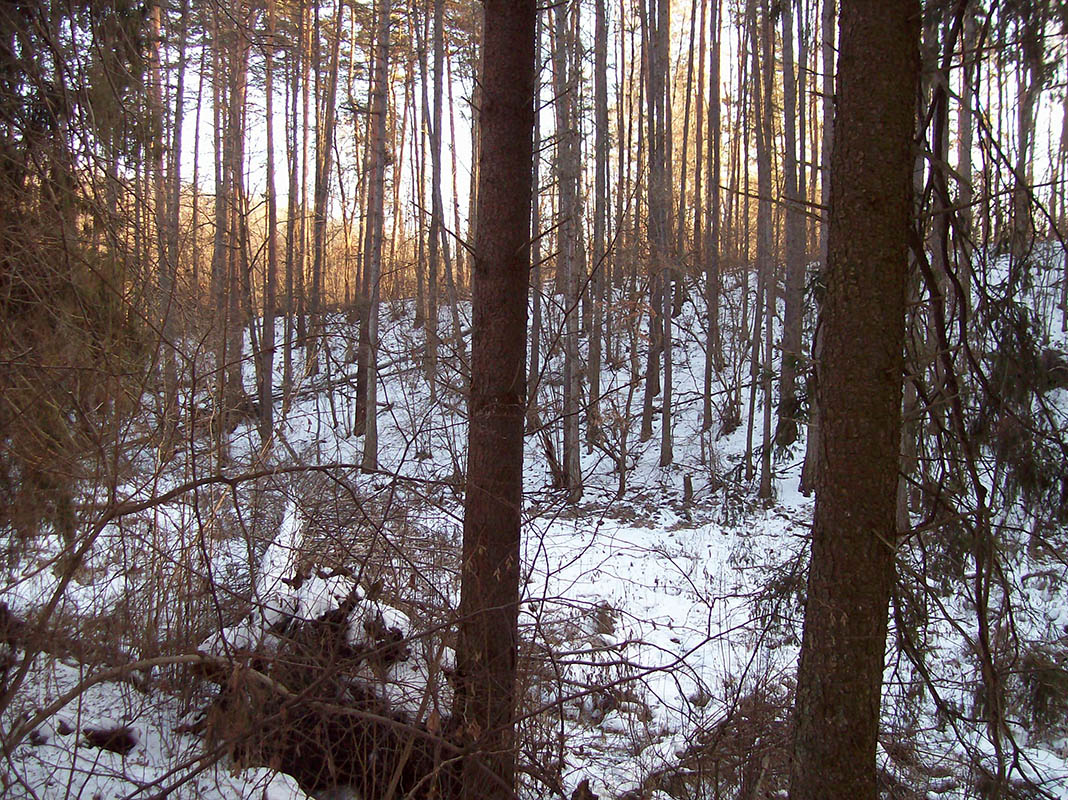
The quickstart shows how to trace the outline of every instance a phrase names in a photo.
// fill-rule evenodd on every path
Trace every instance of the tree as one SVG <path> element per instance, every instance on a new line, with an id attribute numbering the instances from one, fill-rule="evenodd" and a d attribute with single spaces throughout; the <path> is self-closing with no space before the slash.
<path id="1" fill-rule="evenodd" d="M 891 4 L 873 0 L 845 0 L 841 3 L 837 109 L 831 167 L 829 240 L 823 320 L 824 336 L 819 361 L 820 460 L 805 622 L 798 678 L 790 794 L 792 800 L 833 797 L 877 798 L 875 759 L 888 606 L 894 571 L 896 485 L 899 460 L 908 232 L 911 214 L 914 110 L 919 68 L 918 52 L 920 5 L 916 0 Z"/>
<path id="2" fill-rule="evenodd" d="M 799 141 L 796 131 L 797 114 L 803 110 L 803 103 L 799 105 L 793 49 L 793 15 L 790 1 L 782 5 L 784 129 L 785 148 L 784 161 L 784 193 L 787 204 L 784 237 L 786 270 L 780 395 L 776 444 L 789 447 L 798 437 L 797 419 L 799 406 L 796 388 L 796 381 L 801 360 L 804 268 L 804 219 L 801 208 L 804 200 L 798 155 L 799 149 L 803 154 L 803 142 Z"/>
<path id="3" fill-rule="evenodd" d="M 512 798 L 515 767 L 513 720 L 516 701 L 520 539 L 525 391 L 525 361 L 534 113 L 534 53 L 536 6 L 533 0 L 487 0 L 485 7 L 484 51 L 478 203 L 478 218 L 493 224 L 477 224 L 473 264 L 472 369 L 469 402 L 468 464 L 463 543 L 459 636 L 457 646 L 458 681 L 455 708 L 462 743 L 471 748 L 463 766 L 462 798 Z"/>
<path id="4" fill-rule="evenodd" d="M 367 210 L 365 236 L 357 378 L 357 428 L 365 436 L 361 467 L 366 470 L 377 470 L 377 395 L 378 311 L 382 270 L 382 245 L 384 221 L 384 180 L 386 161 L 386 128 L 391 0 L 380 0 L 376 5 L 377 21 L 370 117 Z"/>
<path id="5" fill-rule="evenodd" d="M 583 492 L 579 443 L 579 415 L 581 387 L 581 367 L 579 363 L 579 306 L 581 290 L 581 230 L 579 188 L 581 173 L 579 152 L 577 100 L 578 76 L 574 69 L 569 70 L 574 49 L 578 44 L 571 32 L 569 12 L 574 6 L 565 3 L 555 7 L 552 55 L 556 113 L 557 143 L 556 154 L 558 181 L 557 285 L 563 289 L 564 329 L 562 336 L 564 356 L 562 412 L 563 438 L 563 482 L 569 503 L 577 503 Z"/>

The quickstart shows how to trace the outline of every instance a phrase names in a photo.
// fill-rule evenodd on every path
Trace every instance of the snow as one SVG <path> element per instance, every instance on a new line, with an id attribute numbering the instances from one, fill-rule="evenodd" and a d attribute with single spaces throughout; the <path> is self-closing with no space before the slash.
<path id="1" fill-rule="evenodd" d="M 700 315 L 689 305 L 677 321 L 675 465 L 658 466 L 657 438 L 644 443 L 630 430 L 628 491 L 617 500 L 613 461 L 600 451 L 583 449 L 584 498 L 570 509 L 548 487 L 548 467 L 538 436 L 528 437 L 526 449 L 521 625 L 524 727 L 552 729 L 543 746 L 568 792 L 584 779 L 606 798 L 644 787 L 666 795 L 649 777 L 680 763 L 701 736 L 728 722 L 745 697 L 788 698 L 799 649 L 807 538 L 814 502 L 797 491 L 804 441 L 777 457 L 774 502 L 757 504 L 743 476 L 748 392 L 742 392 L 742 426 L 720 438 L 701 427 L 702 360 L 696 343 L 681 335 Z M 353 390 L 340 356 L 351 332 L 342 318 L 328 320 L 332 357 L 322 361 L 333 388 L 317 391 L 314 377 L 302 378 L 293 406 L 278 422 L 277 465 L 336 466 L 337 482 L 299 483 L 297 478 L 239 487 L 234 493 L 248 520 L 216 519 L 208 533 L 197 530 L 197 515 L 225 507 L 226 493 L 176 501 L 106 524 L 90 553 L 85 578 L 70 583 L 59 610 L 73 617 L 139 619 L 131 602 L 150 586 L 179 586 L 189 564 L 228 586 L 200 612 L 214 627 L 185 633 L 186 613 L 171 609 L 158 633 L 164 644 L 180 630 L 191 638 L 177 650 L 222 658 L 277 648 L 279 632 L 297 621 L 314 621 L 349 601 L 348 634 L 353 645 L 367 644 L 370 629 L 394 630 L 407 641 L 411 656 L 373 677 L 383 698 L 423 720 L 449 711 L 447 674 L 456 662 L 448 641 L 430 635 L 456 606 L 462 499 L 454 481 L 464 468 L 462 402 L 431 404 L 415 360 L 423 336 L 403 318 L 384 327 L 380 361 L 391 364 L 380 387 L 380 474 L 358 474 L 363 439 L 351 436 Z M 264 767 L 238 770 L 225 752 L 212 752 L 188 725 L 205 696 L 189 697 L 181 674 L 162 666 L 140 679 L 93 684 L 45 722 L 10 755 L 8 785 L 16 797 L 143 798 L 188 776 L 173 797 L 304 800 L 293 778 Z M 940 797 L 961 798 L 970 790 L 965 766 L 979 757 L 989 766 L 995 749 L 982 730 L 942 724 L 933 697 L 911 698 L 915 738 L 922 746 L 928 784 Z M 1064 563 L 1037 561 L 1024 550 L 1007 560 L 1009 582 L 1018 588 L 1020 635 L 1032 641 L 1060 642 L 1068 632 Z M 924 648 L 938 654 L 936 682 L 946 701 L 966 710 L 976 701 L 963 673 L 975 673 L 974 611 L 960 592 L 929 613 Z M 1054 797 L 1068 798 L 1068 743 L 1039 737 L 1028 720 L 1009 720 L 1007 743 L 1018 749 L 1013 780 L 1033 779 Z M 42 653 L 2 722 L 7 731 L 93 674 L 86 661 Z M 46 535 L 12 575 L 2 594 L 11 611 L 29 620 L 55 590 L 62 541 Z M 893 651 L 897 624 L 890 618 L 885 729 L 904 723 L 899 689 L 915 678 L 908 662 Z M 120 487 L 121 495 L 140 499 L 182 484 L 187 465 L 199 455 L 186 453 L 173 472 Z M 87 745 L 81 730 L 129 727 L 138 741 L 126 756 Z M 238 469 L 254 466 L 259 443 L 253 424 L 236 430 L 231 456 Z M 602 376 L 602 392 L 620 404 L 630 377 L 626 366 Z M 1063 430 L 1068 427 L 1068 390 L 1053 390 L 1044 397 Z M 327 556 L 339 536 L 355 532 L 340 565 Z M 880 745 L 879 762 L 890 773 L 902 770 L 886 740 Z M 693 480 L 694 502 L 683 508 L 684 477 Z M 1063 349 L 1066 339 L 1050 325 L 1050 343 Z M 256 492 L 273 497 L 274 509 L 258 506 Z M 130 568 L 150 557 L 155 573 Z M 733 378 L 718 375 L 717 392 L 724 392 Z M 1005 508 L 1007 525 L 1019 511 Z M 255 381 L 246 363 L 246 387 Z"/>

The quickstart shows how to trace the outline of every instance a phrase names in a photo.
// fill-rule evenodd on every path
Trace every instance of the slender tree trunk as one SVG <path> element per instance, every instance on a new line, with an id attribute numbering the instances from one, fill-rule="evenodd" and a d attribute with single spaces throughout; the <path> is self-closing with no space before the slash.
<path id="1" fill-rule="evenodd" d="M 567 17 L 572 4 L 566 3 L 554 8 L 553 66 L 556 101 L 558 183 L 559 193 L 557 236 L 558 247 L 557 268 L 564 292 L 564 332 L 562 338 L 564 354 L 564 383 L 562 416 L 563 434 L 563 475 L 569 503 L 576 503 L 582 496 L 579 427 L 580 371 L 578 360 L 579 317 L 579 271 L 577 253 L 577 233 L 579 222 L 577 209 L 578 169 L 574 98 L 577 76 L 570 73 L 569 49 L 572 45 Z"/>
<path id="2" fill-rule="evenodd" d="M 974 128 L 973 101 L 973 82 L 976 72 L 975 62 L 979 56 L 974 52 L 977 40 L 977 27 L 974 7 L 965 10 L 964 31 L 962 42 L 962 60 L 961 85 L 958 122 L 958 164 L 957 173 L 959 181 L 958 198 L 960 209 L 957 215 L 957 233 L 961 252 L 965 254 L 958 276 L 964 294 L 961 311 L 966 321 L 970 320 L 972 309 L 972 271 L 971 256 L 973 248 L 972 233 L 973 218 L 972 205 L 974 194 L 972 175 L 972 153 Z"/>
<path id="3" fill-rule="evenodd" d="M 303 55 L 303 10 L 298 9 L 298 47 L 288 55 L 291 76 L 287 90 L 290 103 L 287 119 L 287 137 L 288 177 L 285 266 L 285 312 L 283 360 L 283 406 L 288 408 L 292 386 L 293 369 L 292 364 L 295 330 L 294 317 L 297 307 L 295 300 L 295 277 L 298 270 L 297 257 L 299 252 L 298 235 L 299 194 L 298 99 L 301 93 L 300 87 Z"/>
<path id="4" fill-rule="evenodd" d="M 650 281 L 652 285 L 650 303 L 649 344 L 640 438 L 644 442 L 651 438 L 653 429 L 654 398 L 661 393 L 660 370 L 660 356 L 669 357 L 665 349 L 664 332 L 670 330 L 670 324 L 662 318 L 664 293 L 670 294 L 666 247 L 668 224 L 668 197 L 666 163 L 666 146 L 667 130 L 666 113 L 667 53 L 663 52 L 664 38 L 660 29 L 668 23 L 660 0 L 649 0 L 643 15 L 643 45 L 646 55 L 646 65 L 648 144 L 648 233 L 650 253 Z M 661 410 L 666 415 L 670 411 L 665 407 Z"/>
<path id="5" fill-rule="evenodd" d="M 418 55 L 420 98 L 421 103 L 419 113 L 422 123 L 419 127 L 418 144 L 414 136 L 412 145 L 415 179 L 412 189 L 412 201 L 417 210 L 417 258 L 416 263 L 417 293 L 414 323 L 416 330 L 426 326 L 426 308 L 427 258 L 429 227 L 425 211 L 426 205 L 425 193 L 427 184 L 426 168 L 426 157 L 430 119 L 429 105 L 429 72 L 427 60 L 427 43 L 429 39 L 430 13 L 425 9 L 420 19 L 411 18 L 411 35 L 415 42 Z"/>
<path id="6" fill-rule="evenodd" d="M 438 282 L 438 262 L 439 246 L 447 246 L 444 224 L 444 213 L 441 189 L 442 123 L 442 101 L 444 86 L 443 64 L 444 60 L 444 0 L 434 0 L 433 61 L 433 80 L 434 88 L 433 109 L 430 126 L 431 168 L 431 218 L 428 249 L 428 300 L 425 367 L 432 403 L 436 401 L 437 363 L 439 345 Z"/>
<path id="7" fill-rule="evenodd" d="M 319 366 L 319 350 L 323 343 L 323 296 L 325 276 L 326 241 L 330 180 L 332 170 L 336 113 L 336 100 L 339 65 L 341 30 L 344 8 L 344 0 L 338 0 L 335 7 L 335 29 L 331 47 L 326 86 L 317 87 L 316 107 L 321 110 L 317 115 L 315 159 L 313 227 L 313 254 L 310 299 L 310 328 L 306 351 L 307 365 L 307 374 L 317 374 Z M 316 26 L 318 30 L 318 6 L 315 11 Z"/>
<path id="8" fill-rule="evenodd" d="M 821 203 L 826 206 L 830 198 L 831 153 L 834 129 L 835 53 L 834 41 L 835 31 L 835 0 L 823 0 L 821 19 L 822 99 L 821 176 Z M 820 462 L 818 445 L 820 437 L 819 417 L 820 411 L 818 404 L 810 402 L 810 407 L 805 459 L 799 489 L 806 496 L 810 495 L 815 487 Z M 818 280 L 821 290 L 817 295 L 817 314 L 822 320 L 822 302 L 820 298 L 824 282 L 823 273 L 827 270 L 828 234 L 827 213 L 825 209 L 820 234 L 820 258 L 821 268 Z M 818 364 L 823 336 L 823 324 L 817 323 L 813 344 L 814 362 Z M 815 365 L 809 372 L 809 384 L 808 395 L 811 399 L 817 397 L 819 379 L 818 371 Z"/>
<path id="9" fill-rule="evenodd" d="M 299 0 L 300 25 L 302 40 L 300 65 L 301 73 L 301 151 L 299 195 L 300 201 L 298 236 L 299 250 L 295 268 L 297 304 L 297 320 L 296 331 L 299 344 L 306 347 L 308 334 L 307 295 L 306 287 L 308 254 L 308 191 L 309 151 L 311 118 L 310 114 L 311 78 L 310 73 L 314 50 L 309 41 L 311 34 L 311 9 L 306 0 Z M 309 363 L 306 359 L 304 372 L 308 375 Z"/>
<path id="10" fill-rule="evenodd" d="M 171 246 L 170 223 L 172 216 L 168 212 L 169 195 L 166 190 L 164 167 L 165 158 L 164 145 L 166 139 L 164 132 L 163 78 L 161 63 L 161 8 L 159 2 L 152 2 L 150 12 L 150 39 L 148 57 L 150 78 L 148 90 L 151 124 L 156 133 L 149 145 L 153 191 L 153 225 L 156 235 L 158 310 L 160 333 L 159 341 L 164 391 L 163 407 L 165 416 L 169 419 L 176 410 L 177 372 L 175 348 L 177 341 L 174 313 L 174 290 L 176 279 L 176 253 Z"/>
<path id="11" fill-rule="evenodd" d="M 377 22 L 370 115 L 367 215 L 364 255 L 364 318 L 360 327 L 358 370 L 366 373 L 364 395 L 364 446 L 360 468 L 366 471 L 376 470 L 378 465 L 377 398 L 378 315 L 381 273 L 384 220 L 384 180 L 386 153 L 386 130 L 391 0 L 376 0 Z"/>
<path id="12" fill-rule="evenodd" d="M 472 378 L 470 391 L 467 490 L 465 508 L 455 707 L 461 745 L 469 749 L 463 762 L 461 800 L 513 800 L 515 777 L 514 719 L 517 694 L 516 681 L 522 491 L 526 319 L 532 163 L 531 132 L 534 122 L 534 50 L 536 7 L 533 0 L 485 0 L 483 103 L 478 217 L 488 224 L 477 224 L 473 276 Z"/>
<path id="13" fill-rule="evenodd" d="M 275 5 L 274 0 L 267 0 L 267 42 L 264 50 L 265 68 L 266 152 L 267 260 L 264 284 L 264 295 L 263 330 L 261 340 L 261 362 L 259 390 L 260 432 L 261 443 L 265 448 L 273 436 L 273 406 L 275 331 L 275 318 L 277 299 L 278 246 L 277 241 L 277 202 L 275 186 L 274 133 L 274 67 Z"/>
<path id="14" fill-rule="evenodd" d="M 821 410 L 820 465 L 804 629 L 796 696 L 794 741 L 790 788 L 791 800 L 844 797 L 872 800 L 878 796 L 875 761 L 889 598 L 894 574 L 896 484 L 899 464 L 908 231 L 911 217 L 912 141 L 919 65 L 918 54 L 920 8 L 918 2 L 885 3 L 880 0 L 842 0 L 838 108 L 832 161 L 829 241 L 818 401 Z"/>
<path id="15" fill-rule="evenodd" d="M 791 1 L 783 3 L 782 14 L 784 125 L 785 149 L 784 172 L 786 209 L 785 216 L 785 288 L 778 420 L 775 441 L 778 446 L 787 447 L 797 440 L 799 407 L 796 382 L 802 360 L 802 335 L 805 244 L 805 223 L 802 211 L 804 200 L 799 184 L 798 152 L 804 152 L 803 142 L 798 141 L 795 121 L 799 112 L 793 43 L 793 21 Z"/>
<path id="16" fill-rule="evenodd" d="M 720 275 L 721 254 L 723 250 L 721 239 L 722 212 L 721 207 L 721 83 L 720 70 L 721 48 L 721 1 L 713 0 L 711 61 L 709 79 L 710 83 L 708 153 L 707 164 L 710 172 L 707 184 L 708 196 L 709 237 L 704 245 L 705 259 L 705 299 L 706 309 L 703 410 L 703 429 L 709 430 L 713 423 L 712 383 L 713 373 L 723 369 L 719 327 Z"/>
<path id="17" fill-rule="evenodd" d="M 532 430 L 538 428 L 541 424 L 537 394 L 541 375 L 540 355 L 542 316 L 541 226 L 540 203 L 540 151 L 541 147 L 540 116 L 535 114 L 533 124 L 531 210 L 531 282 L 532 286 L 529 367 L 527 378 L 527 426 Z M 540 107 L 542 42 L 543 24 L 539 14 L 536 21 L 535 42 L 535 52 L 534 95 L 536 107 Z"/>
<path id="18" fill-rule="evenodd" d="M 212 335 L 215 360 L 215 411 L 213 417 L 217 456 L 222 464 L 228 460 L 227 424 L 229 416 L 227 401 L 229 394 L 227 380 L 229 375 L 227 343 L 228 295 L 230 288 L 227 278 L 228 252 L 230 235 L 229 228 L 230 183 L 227 171 L 229 160 L 228 146 L 230 139 L 225 134 L 225 121 L 228 117 L 224 104 L 224 88 L 228 82 L 224 69 L 224 61 L 221 47 L 215 51 L 213 62 L 214 170 L 215 175 L 214 228 L 210 283 L 210 291 L 215 317 L 212 326 Z M 216 10 L 213 21 L 216 41 L 222 41 L 221 11 Z"/>
<path id="19" fill-rule="evenodd" d="M 589 387 L 589 402 L 587 406 L 587 438 L 591 447 L 602 439 L 600 404 L 605 292 L 607 288 L 606 274 L 610 271 L 607 262 L 607 247 L 608 138 L 609 126 L 607 91 L 607 25 L 606 0 L 595 0 L 594 65 L 595 159 L 593 241 L 593 270 L 591 280 L 592 324 L 589 333 L 589 361 L 587 368 Z"/>
<path id="20" fill-rule="evenodd" d="M 769 9 L 764 7 L 759 34 L 756 27 L 756 20 L 752 17 L 754 107 L 757 119 L 756 128 L 758 183 L 757 232 L 756 236 L 758 281 L 763 288 L 759 291 L 753 317 L 752 364 L 751 378 L 754 390 L 759 377 L 763 398 L 761 463 L 758 497 L 767 501 L 772 495 L 771 457 L 772 453 L 771 428 L 771 406 L 773 401 L 771 389 L 772 361 L 771 340 L 776 299 L 775 282 L 775 268 L 772 249 L 772 210 L 771 206 L 772 178 L 771 154 L 773 122 L 771 94 L 774 65 L 772 21 Z M 752 418 L 755 395 L 751 393 L 750 420 Z M 762 337 L 765 344 L 765 352 L 761 357 L 760 348 Z M 762 65 L 759 54 L 762 50 Z M 755 1 L 751 7 L 755 11 Z"/>

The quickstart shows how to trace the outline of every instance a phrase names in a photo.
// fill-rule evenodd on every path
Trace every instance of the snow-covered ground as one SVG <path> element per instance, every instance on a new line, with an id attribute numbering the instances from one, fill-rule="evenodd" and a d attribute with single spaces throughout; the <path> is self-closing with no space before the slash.
<path id="1" fill-rule="evenodd" d="M 306 796 L 291 777 L 262 766 L 241 769 L 224 748 L 207 745 L 193 723 L 215 689 L 188 673 L 189 661 L 272 652 L 277 631 L 351 602 L 349 637 L 355 647 L 390 629 L 408 638 L 409 657 L 366 675 L 390 703 L 424 725 L 448 705 L 444 679 L 452 658 L 442 626 L 456 605 L 465 433 L 461 392 L 444 388 L 431 405 L 418 356 L 423 336 L 410 325 L 410 306 L 384 307 L 379 398 L 379 473 L 358 472 L 364 439 L 351 436 L 354 365 L 343 360 L 354 331 L 340 316 L 327 322 L 330 335 L 318 375 L 300 380 L 289 409 L 278 408 L 278 441 L 264 460 L 253 422 L 234 431 L 229 465 L 215 467 L 209 446 L 192 435 L 171 461 L 148 448 L 127 454 L 133 466 L 114 496 L 146 506 L 84 530 L 95 539 L 70 585 L 61 588 L 58 538 L 45 536 L 29 548 L 3 587 L 3 599 L 18 618 L 31 619 L 62 588 L 54 616 L 69 627 L 69 639 L 37 656 L 3 719 L 5 742 L 24 734 L 4 760 L 6 796 L 50 798 L 234 797 L 297 800 Z M 552 489 L 543 438 L 531 434 L 526 446 L 522 656 L 521 759 L 532 768 L 523 792 L 532 797 L 571 791 L 584 777 L 601 797 L 713 797 L 712 782 L 728 796 L 783 772 L 804 597 L 807 535 L 814 501 L 797 493 L 804 441 L 776 454 L 775 500 L 759 504 L 744 473 L 749 390 L 741 390 L 740 426 L 727 433 L 700 425 L 703 363 L 698 309 L 690 301 L 676 322 L 674 464 L 659 468 L 659 416 L 653 440 L 638 441 L 641 387 L 630 393 L 629 355 L 601 377 L 608 448 L 583 450 L 584 496 L 573 508 Z M 926 684 L 903 652 L 898 627 L 916 608 L 892 608 L 880 760 L 885 776 L 930 797 L 974 797 L 979 766 L 992 770 L 993 746 L 984 726 L 964 723 L 983 702 L 976 696 L 975 613 L 965 590 L 938 587 L 938 574 L 923 574 L 922 647 L 932 668 Z M 1016 539 L 1002 554 L 1018 638 L 1063 654 L 1068 622 L 1063 556 L 1023 548 Z M 1011 716 L 1001 736 L 1010 748 L 1013 781 L 1030 778 L 1052 797 L 1068 797 L 1065 725 Z M 625 432 L 630 467 L 623 496 L 607 452 Z M 717 404 L 725 409 L 740 376 L 724 372 L 714 382 Z M 126 737 L 125 755 L 95 745 L 92 730 Z M 1057 389 L 1047 397 L 1067 432 L 1068 390 Z M 548 421 L 557 387 L 546 379 L 538 396 Z M 1031 525 L 1016 507 L 997 510 L 1005 524 Z M 1019 692 L 1035 691 L 1022 667 L 1008 676 Z M 1048 346 L 1067 349 L 1060 325 L 1048 323 Z M 154 663 L 118 678 L 119 666 L 139 659 Z M 248 477 L 232 484 L 202 482 L 213 474 Z M 1054 654 L 1049 668 L 1068 685 L 1068 672 Z M 90 487 L 89 494 L 106 508 L 106 487 Z M 922 554 L 909 552 L 900 561 L 907 572 Z M 619 320 L 613 330 L 623 344 L 629 323 Z M 728 362 L 739 344 L 727 331 Z M 442 367 L 442 379 L 458 384 L 461 378 Z M 762 410 L 756 393 L 756 444 Z"/>

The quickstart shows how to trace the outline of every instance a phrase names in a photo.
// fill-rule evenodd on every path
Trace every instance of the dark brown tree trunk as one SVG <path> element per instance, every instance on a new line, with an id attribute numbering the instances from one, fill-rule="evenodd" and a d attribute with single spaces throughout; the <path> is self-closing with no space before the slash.
<path id="1" fill-rule="evenodd" d="M 384 180 L 386 156 L 386 128 L 391 0 L 379 0 L 376 4 L 377 22 L 369 128 L 369 145 L 368 184 L 364 246 L 364 266 L 358 358 L 358 404 L 362 402 L 364 443 L 361 468 L 367 471 L 377 469 L 378 436 L 377 431 L 377 387 L 378 323 L 384 223 Z"/>
<path id="2" fill-rule="evenodd" d="M 431 217 L 428 247 L 428 302 L 424 367 L 430 391 L 431 402 L 436 402 L 437 382 L 437 360 L 439 344 L 439 248 L 448 246 L 444 229 L 444 212 L 441 188 L 442 106 L 444 83 L 444 7 L 444 0 L 434 0 L 433 61 L 433 83 L 434 87 L 433 108 L 430 124 L 431 192 Z"/>
<path id="3" fill-rule="evenodd" d="M 666 4 L 663 8 L 660 0 L 642 1 L 641 6 L 646 87 L 648 172 L 647 219 L 649 247 L 650 313 L 647 360 L 640 432 L 640 442 L 649 441 L 653 433 L 654 398 L 661 393 L 660 357 L 664 347 L 664 331 L 670 324 L 663 321 L 664 293 L 670 294 L 670 280 L 667 270 L 668 195 L 666 165 L 666 144 L 667 134 L 666 113 L 667 53 L 662 51 L 664 44 L 663 27 L 667 25 Z"/>
<path id="4" fill-rule="evenodd" d="M 533 127 L 531 204 L 531 309 L 529 366 L 527 378 L 527 425 L 532 431 L 541 425 L 537 396 L 541 369 L 540 357 L 542 314 L 541 227 L 541 219 L 539 198 L 540 192 L 540 158 L 541 138 L 539 117 L 535 115 Z M 535 70 L 533 94 L 536 99 L 540 96 L 541 86 L 540 66 L 541 62 L 543 24 L 539 15 L 536 23 L 535 44 L 535 62 L 539 67 Z"/>
<path id="5" fill-rule="evenodd" d="M 702 426 L 706 431 L 713 425 L 712 383 L 713 372 L 722 369 L 722 355 L 719 332 L 720 265 L 722 252 L 721 231 L 722 214 L 720 198 L 721 166 L 721 112 L 720 103 L 721 5 L 720 0 L 714 0 L 712 18 L 712 40 L 710 73 L 709 128 L 707 145 L 709 174 L 707 183 L 708 201 L 708 237 L 703 246 L 706 261 L 705 268 L 706 336 L 704 367 L 703 417 Z"/>
<path id="6" fill-rule="evenodd" d="M 303 14 L 301 9 L 298 14 L 298 46 L 288 54 L 290 70 L 290 81 L 287 88 L 289 103 L 287 118 L 287 157 L 288 177 L 285 265 L 285 320 L 283 332 L 283 408 L 288 407 L 293 375 L 292 365 L 295 331 L 294 316 L 298 309 L 295 296 L 297 272 L 300 268 L 298 261 L 300 249 L 297 239 L 300 229 L 298 225 L 299 195 L 298 103 L 302 70 Z"/>
<path id="7" fill-rule="evenodd" d="M 821 28 L 822 90 L 822 111 L 823 125 L 821 141 L 821 203 L 826 206 L 830 193 L 830 166 L 834 124 L 835 50 L 834 46 L 835 24 L 835 0 L 822 0 Z M 819 465 L 819 407 L 814 401 L 818 390 L 818 377 L 815 368 L 808 371 L 808 393 L 810 405 L 805 457 L 799 489 L 807 497 L 815 488 Z M 828 225 L 825 210 L 819 238 L 821 271 L 819 282 L 823 284 L 823 273 L 827 269 Z M 818 324 L 812 346 L 814 357 L 818 361 L 823 336 L 822 325 Z M 822 315 L 822 303 L 817 295 L 817 315 Z"/>
<path id="8" fill-rule="evenodd" d="M 785 147 L 784 172 L 786 208 L 785 231 L 785 287 L 778 419 L 775 440 L 779 447 L 791 445 L 798 437 L 798 405 L 796 382 L 801 363 L 804 273 L 805 225 L 802 206 L 804 199 L 800 186 L 801 172 L 798 165 L 798 152 L 804 153 L 803 142 L 798 141 L 796 122 L 799 109 L 793 43 L 793 18 L 790 1 L 782 6 L 784 129 Z"/>
<path id="9" fill-rule="evenodd" d="M 609 131 L 607 91 L 607 20 L 605 0 L 595 0 L 594 66 L 595 160 L 593 242 L 593 260 L 591 282 L 592 324 L 589 334 L 589 362 L 587 368 L 589 387 L 589 401 L 587 407 L 587 438 L 591 446 L 601 440 L 600 390 L 605 294 L 608 289 L 606 277 L 608 273 L 606 239 L 607 235 L 608 139 Z"/>
<path id="10" fill-rule="evenodd" d="M 266 146 L 267 260 L 264 287 L 264 309 L 259 376 L 260 435 L 262 444 L 266 445 L 271 440 L 273 429 L 273 386 L 275 335 L 275 319 L 277 295 L 277 205 L 275 182 L 273 99 L 274 89 L 275 5 L 274 0 L 268 0 L 266 8 L 267 22 L 267 40 L 264 52 L 265 63 L 266 131 Z"/>
<path id="11" fill-rule="evenodd" d="M 313 238 L 313 254 L 310 299 L 310 329 L 306 352 L 308 374 L 317 374 L 319 366 L 319 351 L 323 334 L 323 296 L 325 275 L 326 239 L 330 182 L 333 159 L 337 87 L 340 57 L 341 26 L 344 10 L 344 0 L 337 0 L 334 17 L 335 26 L 326 82 L 320 94 L 318 85 L 316 103 L 318 109 L 316 130 Z M 315 11 L 316 49 L 318 46 L 319 10 L 317 5 Z"/>
<path id="12" fill-rule="evenodd" d="M 836 124 L 832 160 L 829 244 L 823 319 L 824 337 L 819 362 L 820 454 L 810 573 L 796 700 L 794 754 L 791 770 L 790 800 L 844 797 L 872 800 L 877 797 L 875 760 L 889 597 L 894 575 L 896 485 L 899 463 L 908 232 L 911 214 L 914 112 L 917 87 L 920 4 L 916 0 L 891 4 L 876 0 L 843 0 L 841 11 Z"/>
<path id="13" fill-rule="evenodd" d="M 564 3 L 554 8 L 554 31 L 552 55 L 556 101 L 557 161 L 559 196 L 558 213 L 557 283 L 564 291 L 564 331 L 562 337 L 564 356 L 564 375 L 562 416 L 563 434 L 563 478 L 568 494 L 568 502 L 577 502 L 582 496 L 579 413 L 581 368 L 579 364 L 580 222 L 578 205 L 579 167 L 576 109 L 577 74 L 571 69 L 570 51 L 573 45 L 568 17 L 572 4 Z"/>
<path id="14" fill-rule="evenodd" d="M 772 101 L 774 64 L 774 36 L 771 10 L 766 3 L 760 24 L 760 46 L 754 45 L 754 86 L 761 87 L 759 99 L 754 98 L 757 112 L 758 207 L 757 216 L 757 261 L 763 287 L 763 308 L 760 302 L 760 291 L 754 313 L 753 362 L 755 368 L 761 359 L 758 355 L 762 338 L 764 346 L 760 375 L 763 400 L 761 462 L 758 497 L 769 501 L 773 493 L 771 469 L 772 453 L 771 421 L 772 393 L 772 337 L 777 293 L 776 267 L 773 250 L 773 226 L 771 202 L 772 184 L 772 169 L 773 107 Z M 756 57 L 758 50 L 762 52 L 762 68 L 757 70 Z M 759 321 L 763 313 L 763 328 Z M 757 375 L 753 372 L 754 386 Z M 758 36 L 755 25 L 753 35 Z"/>
<path id="15" fill-rule="evenodd" d="M 150 41 L 148 51 L 150 79 L 148 88 L 150 123 L 156 134 L 149 146 L 153 187 L 153 221 L 156 234 L 157 258 L 158 317 L 160 329 L 159 342 L 164 392 L 164 415 L 170 417 L 175 409 L 177 385 L 177 369 L 174 345 L 176 341 L 173 309 L 176 274 L 176 252 L 171 248 L 172 239 L 169 230 L 172 217 L 168 210 L 169 195 L 166 190 L 164 167 L 165 157 L 164 149 L 165 131 L 161 53 L 161 8 L 159 2 L 152 2 L 150 14 Z"/>
<path id="16" fill-rule="evenodd" d="M 485 4 L 484 51 L 478 217 L 493 224 L 478 224 L 474 249 L 472 363 L 469 409 L 468 465 L 457 664 L 456 714 L 462 745 L 472 748 L 463 763 L 463 800 L 514 799 L 515 760 L 514 729 L 517 654 L 525 378 L 525 360 L 534 106 L 534 50 L 536 6 L 533 0 L 487 0 Z"/>

